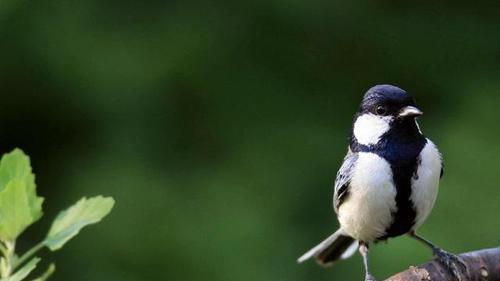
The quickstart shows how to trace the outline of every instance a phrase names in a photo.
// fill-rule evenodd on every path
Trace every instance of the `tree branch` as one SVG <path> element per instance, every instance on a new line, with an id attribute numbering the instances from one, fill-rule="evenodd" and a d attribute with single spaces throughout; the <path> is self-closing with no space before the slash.
<path id="1" fill-rule="evenodd" d="M 471 281 L 500 281 L 500 248 L 493 248 L 491 249 L 485 249 L 462 254 L 459 255 L 467 266 L 469 276 L 467 276 L 466 280 Z M 428 263 L 414 267 L 414 265 L 407 270 L 397 274 L 387 279 L 387 281 L 455 281 L 455 280 L 449 271 L 438 262 L 434 260 Z"/>

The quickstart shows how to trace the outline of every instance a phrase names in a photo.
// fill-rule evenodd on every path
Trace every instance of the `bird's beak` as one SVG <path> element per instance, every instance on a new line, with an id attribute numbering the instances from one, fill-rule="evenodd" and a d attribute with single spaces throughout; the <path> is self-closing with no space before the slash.
<path id="1" fill-rule="evenodd" d="M 423 113 L 421 110 L 413 106 L 407 106 L 403 108 L 400 110 L 398 117 L 414 117 L 422 115 Z"/>

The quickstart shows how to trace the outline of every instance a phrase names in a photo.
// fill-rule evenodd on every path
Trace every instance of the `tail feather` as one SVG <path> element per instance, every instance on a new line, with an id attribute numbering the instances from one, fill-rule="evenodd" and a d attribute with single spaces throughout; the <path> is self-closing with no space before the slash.
<path id="1" fill-rule="evenodd" d="M 336 261 L 340 259 L 346 259 L 354 254 L 358 247 L 358 242 L 352 238 L 348 236 L 344 235 L 343 231 L 339 229 L 333 234 L 327 238 L 319 244 L 307 252 L 298 259 L 299 264 L 300 263 L 313 257 L 316 259 L 319 264 L 325 266 L 333 264 Z"/>

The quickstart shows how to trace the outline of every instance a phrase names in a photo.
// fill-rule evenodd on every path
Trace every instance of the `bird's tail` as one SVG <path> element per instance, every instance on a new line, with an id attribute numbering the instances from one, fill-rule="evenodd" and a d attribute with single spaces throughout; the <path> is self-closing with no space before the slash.
<path id="1" fill-rule="evenodd" d="M 335 261 L 343 259 L 347 259 L 355 253 L 359 246 L 358 242 L 352 238 L 344 234 L 344 232 L 340 229 L 333 234 L 327 238 L 319 244 L 310 250 L 300 257 L 297 261 L 300 263 L 313 257 L 314 257 L 319 264 L 323 266 L 327 266 L 332 265 Z"/>

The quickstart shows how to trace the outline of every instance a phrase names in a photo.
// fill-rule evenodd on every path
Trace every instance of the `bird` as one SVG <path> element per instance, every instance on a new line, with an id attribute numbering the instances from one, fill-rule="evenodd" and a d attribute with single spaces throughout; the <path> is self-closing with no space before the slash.
<path id="1" fill-rule="evenodd" d="M 354 116 L 352 130 L 347 153 L 335 178 L 333 201 L 333 208 L 337 216 L 340 226 L 338 230 L 298 259 L 299 264 L 313 257 L 322 266 L 331 265 L 337 261 L 349 258 L 358 250 L 362 257 L 365 271 L 365 281 L 376 281 L 369 268 L 368 255 L 370 244 L 405 235 L 413 238 L 430 247 L 436 260 L 441 263 L 459 280 L 466 280 L 467 269 L 462 259 L 444 250 L 430 241 L 417 234 L 417 230 L 429 216 L 437 198 L 439 182 L 443 174 L 443 158 L 436 145 L 422 133 L 416 119 L 424 114 L 417 106 L 414 98 L 404 90 L 394 85 L 383 84 L 371 87 L 363 96 L 359 109 Z"/>

